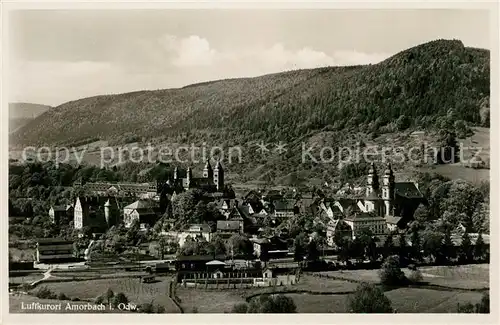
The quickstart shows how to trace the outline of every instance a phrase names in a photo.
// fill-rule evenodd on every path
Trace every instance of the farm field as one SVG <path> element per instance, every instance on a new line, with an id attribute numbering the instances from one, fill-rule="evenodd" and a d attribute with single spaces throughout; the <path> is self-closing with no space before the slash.
<path id="1" fill-rule="evenodd" d="M 123 292 L 133 304 L 151 303 L 153 300 L 155 304 L 159 304 L 165 307 L 167 313 L 175 313 L 179 312 L 178 308 L 167 295 L 170 278 L 165 277 L 161 278 L 157 277 L 158 282 L 146 284 L 141 282 L 140 278 L 101 279 L 80 281 L 62 282 L 49 282 L 39 285 L 37 289 L 42 287 L 46 287 L 56 293 L 63 293 L 71 298 L 76 297 L 87 300 L 91 300 L 104 293 L 109 288 L 116 293 Z"/>

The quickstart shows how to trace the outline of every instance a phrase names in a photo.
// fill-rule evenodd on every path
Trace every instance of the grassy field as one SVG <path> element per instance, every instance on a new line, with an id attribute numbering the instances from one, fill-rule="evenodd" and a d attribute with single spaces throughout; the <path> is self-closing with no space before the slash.
<path id="1" fill-rule="evenodd" d="M 355 290 L 357 283 L 307 275 L 302 275 L 299 283 L 293 286 L 277 287 L 275 291 L 290 291 L 286 295 L 294 299 L 299 313 L 343 313 L 348 312 L 347 293 Z M 481 298 L 481 292 L 467 292 L 456 290 L 445 291 L 419 288 L 401 288 L 385 292 L 385 294 L 392 302 L 393 307 L 400 313 L 426 312 L 433 313 L 456 313 L 457 303 L 478 302 Z M 274 288 L 263 288 L 224 290 L 212 290 L 208 291 L 191 289 L 177 288 L 177 294 L 186 313 L 196 312 L 203 313 L 228 313 L 236 303 L 245 302 L 246 297 L 257 294 L 272 291 Z M 421 267 L 425 282 L 460 289 L 481 289 L 489 287 L 489 264 L 452 267 Z M 378 270 L 355 270 L 351 271 L 336 271 L 323 273 L 350 280 L 379 283 Z M 306 290 L 318 293 L 332 292 L 331 295 L 322 294 L 298 293 L 292 291 Z"/>
<path id="2" fill-rule="evenodd" d="M 182 307 L 186 313 L 192 313 L 194 308 L 200 313 L 229 313 L 234 305 L 241 302 L 245 302 L 245 298 L 253 295 L 273 291 L 271 290 L 282 291 L 306 290 L 318 292 L 351 292 L 355 290 L 358 285 L 345 281 L 320 278 L 307 275 L 302 275 L 298 284 L 273 288 L 230 289 L 216 290 L 208 290 L 177 287 L 176 295 L 180 298 Z M 318 296 L 321 297 L 330 297 L 328 296 Z"/>
<path id="3" fill-rule="evenodd" d="M 423 281 L 427 282 L 431 284 L 460 289 L 480 289 L 489 288 L 489 264 L 471 264 L 473 265 L 453 266 L 432 266 L 419 268 L 423 276 Z M 320 273 L 338 278 L 362 282 L 379 283 L 379 279 L 378 270 L 344 270 L 342 271 L 336 271 L 320 272 Z M 407 268 L 402 270 L 407 274 L 410 272 Z"/>
<path id="4" fill-rule="evenodd" d="M 420 171 L 434 172 L 451 179 L 462 179 L 477 184 L 481 183 L 483 181 L 490 181 L 490 170 L 486 169 L 474 169 L 465 167 L 477 154 L 483 161 L 488 162 L 490 161 L 490 129 L 481 127 L 473 127 L 474 133 L 472 136 L 465 139 L 459 139 L 459 144 L 462 144 L 464 149 L 463 154 L 463 162 L 456 163 L 454 164 L 422 167 Z"/>
<path id="5" fill-rule="evenodd" d="M 303 294 L 287 294 L 285 295 L 293 299 L 297 307 L 297 313 L 344 313 L 348 312 L 347 295 L 313 295 L 305 293 Z"/>
<path id="6" fill-rule="evenodd" d="M 386 292 L 385 295 L 391 300 L 393 308 L 400 313 L 453 313 L 457 311 L 457 303 L 464 304 L 468 302 L 476 303 L 480 301 L 482 293 L 473 292 L 463 292 L 443 291 L 415 288 L 402 288 Z"/>
<path id="7" fill-rule="evenodd" d="M 385 295 L 391 300 L 393 308 L 399 313 L 452 313 L 456 312 L 458 303 L 463 304 L 470 302 L 475 303 L 480 301 L 481 297 L 481 293 L 471 292 L 454 292 L 412 288 L 402 288 L 386 292 Z M 348 295 L 322 295 L 300 294 L 286 294 L 293 299 L 297 307 L 298 313 L 344 313 L 349 312 L 348 299 Z"/>
<path id="8" fill-rule="evenodd" d="M 423 274 L 425 280 L 432 284 L 440 285 L 454 288 L 471 289 L 478 289 L 489 288 L 489 279 L 490 273 L 489 268 L 489 264 L 479 264 L 475 265 L 449 266 L 422 267 L 420 270 Z"/>
<path id="9" fill-rule="evenodd" d="M 162 278 L 158 277 L 158 282 L 146 284 L 141 282 L 140 278 L 104 279 L 56 283 L 50 282 L 42 284 L 38 287 L 46 287 L 58 294 L 63 293 L 71 298 L 76 297 L 83 299 L 93 299 L 100 295 L 105 293 L 108 288 L 112 289 L 115 293 L 122 292 L 126 295 L 131 302 L 136 304 L 147 303 L 152 303 L 159 304 L 165 307 L 167 313 L 175 313 L 179 312 L 177 307 L 167 295 L 169 282 L 169 278 Z"/>

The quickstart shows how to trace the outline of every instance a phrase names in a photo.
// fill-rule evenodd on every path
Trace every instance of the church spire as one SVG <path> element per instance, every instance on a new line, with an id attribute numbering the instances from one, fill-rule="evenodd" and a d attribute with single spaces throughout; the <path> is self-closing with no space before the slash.
<path id="1" fill-rule="evenodd" d="M 209 178 L 209 179 L 213 178 L 213 172 L 212 168 L 210 164 L 210 160 L 208 159 L 207 158 L 203 171 L 203 177 L 205 178 Z"/>

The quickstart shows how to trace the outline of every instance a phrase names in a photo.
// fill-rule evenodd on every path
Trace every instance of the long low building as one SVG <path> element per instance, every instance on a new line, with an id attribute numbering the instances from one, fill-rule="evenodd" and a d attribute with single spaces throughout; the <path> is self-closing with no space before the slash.
<path id="1" fill-rule="evenodd" d="M 70 241 L 62 239 L 41 239 L 37 241 L 36 260 L 37 263 L 50 263 L 70 261 L 75 260 L 74 251 L 73 241 Z"/>

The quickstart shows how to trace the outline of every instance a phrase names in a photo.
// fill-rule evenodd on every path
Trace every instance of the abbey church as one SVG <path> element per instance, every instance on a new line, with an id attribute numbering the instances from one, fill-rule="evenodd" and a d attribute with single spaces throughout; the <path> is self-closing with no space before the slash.
<path id="1" fill-rule="evenodd" d="M 207 158 L 203 171 L 202 177 L 193 177 L 193 173 L 191 167 L 188 167 L 184 173 L 176 167 L 174 168 L 173 179 L 168 180 L 161 186 L 163 191 L 171 193 L 175 192 L 177 193 L 191 189 L 199 189 L 209 193 L 221 193 L 225 190 L 224 174 L 224 170 L 219 160 L 213 169 L 208 159 Z"/>
<path id="2" fill-rule="evenodd" d="M 395 182 L 394 174 L 391 165 L 388 164 L 382 176 L 382 183 L 380 183 L 375 165 L 372 163 L 367 176 L 366 196 L 364 200 L 366 212 L 372 212 L 378 216 L 384 218 L 400 218 L 404 221 L 412 219 L 414 212 L 420 203 L 422 203 L 424 198 L 418 187 L 418 184 L 411 182 Z"/>

